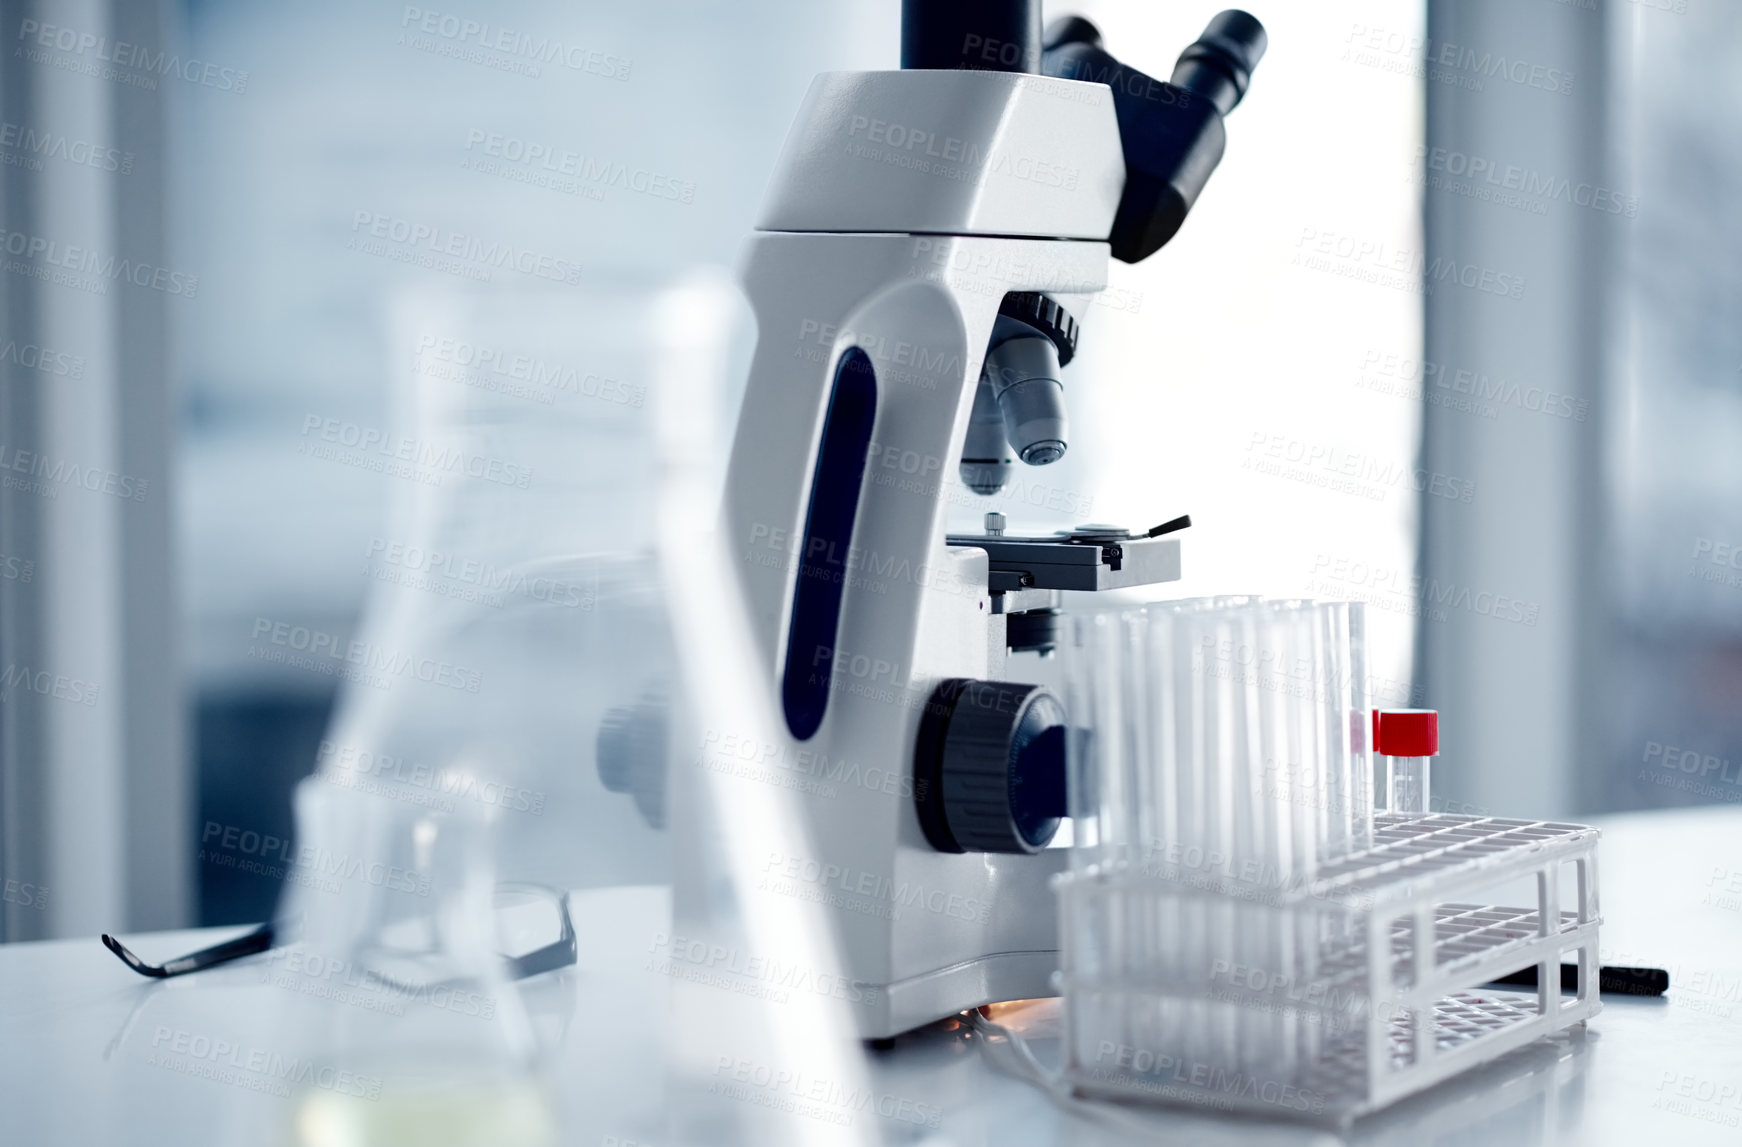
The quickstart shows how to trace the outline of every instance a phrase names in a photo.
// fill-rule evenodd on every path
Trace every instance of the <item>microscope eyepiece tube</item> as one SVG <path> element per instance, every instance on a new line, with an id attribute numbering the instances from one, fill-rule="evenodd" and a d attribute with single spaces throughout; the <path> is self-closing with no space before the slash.
<path id="1" fill-rule="evenodd" d="M 1226 116 L 1240 101 L 1247 91 L 1252 73 L 1267 50 L 1267 33 L 1259 21 L 1243 10 L 1226 10 L 1213 17 L 1201 37 L 1182 53 L 1170 78 L 1172 84 L 1203 96 L 1211 101 L 1221 115 Z"/>
<path id="2" fill-rule="evenodd" d="M 1212 18 L 1201 37 L 1182 52 L 1168 82 L 1163 83 L 1118 60 L 1103 47 L 1098 29 L 1081 17 L 1055 21 L 1045 37 L 1043 72 L 1060 79 L 1109 82 L 1112 87 L 1127 175 L 1109 238 L 1113 257 L 1128 263 L 1141 262 L 1176 235 L 1223 155 L 1226 144 L 1225 118 L 1247 93 L 1253 72 L 1267 49 L 1267 33 L 1258 19 L 1243 11 L 1229 9 Z"/>
<path id="3" fill-rule="evenodd" d="M 1041 0 L 902 0 L 901 68 L 906 69 L 960 69 L 1036 73 L 1040 72 L 1042 39 Z"/>

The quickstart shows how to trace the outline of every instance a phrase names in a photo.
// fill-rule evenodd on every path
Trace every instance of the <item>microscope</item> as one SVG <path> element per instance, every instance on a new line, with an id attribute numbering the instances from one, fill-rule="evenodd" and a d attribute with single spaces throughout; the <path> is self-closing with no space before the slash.
<path id="1" fill-rule="evenodd" d="M 1175 235 L 1224 152 L 1225 126 L 1267 44 L 1260 22 L 1240 10 L 1217 14 L 1164 83 L 1113 58 L 1088 20 L 1065 17 L 1041 33 L 1041 0 L 904 0 L 901 71 L 820 74 L 812 83 L 779 159 L 742 275 L 760 332 L 726 477 L 722 532 L 739 570 L 755 640 L 784 727 L 779 745 L 727 745 L 710 729 L 701 749 L 783 769 L 807 819 L 812 856 L 768 855 L 760 887 L 830 906 L 862 1037 L 881 1039 L 985 1003 L 1051 995 L 1059 941 L 1051 881 L 1066 853 L 1050 846 L 1065 814 L 1065 709 L 1047 688 L 1005 680 L 1010 653 L 1053 649 L 1063 591 L 1103 591 L 1178 579 L 1182 519 L 1142 532 L 1095 525 L 1044 537 L 1005 534 L 1001 515 L 987 515 L 985 533 L 948 534 L 948 510 L 1005 488 L 1016 465 L 1045 466 L 1064 456 L 1070 442 L 1063 371 L 1077 351 L 1083 309 L 1105 285 L 1108 256 L 1137 263 Z M 625 738 L 623 724 L 601 733 L 601 772 L 608 737 Z"/>

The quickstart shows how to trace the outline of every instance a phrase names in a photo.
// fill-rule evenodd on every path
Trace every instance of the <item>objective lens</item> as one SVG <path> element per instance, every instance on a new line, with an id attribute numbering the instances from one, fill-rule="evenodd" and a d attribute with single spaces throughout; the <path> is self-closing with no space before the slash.
<path id="1" fill-rule="evenodd" d="M 1008 443 L 1026 465 L 1046 465 L 1063 457 L 1067 447 L 1067 425 L 1057 348 L 1049 338 L 1037 335 L 1016 337 L 997 344 L 988 353 L 985 376 L 1000 409 Z"/>
<path id="2" fill-rule="evenodd" d="M 960 471 L 963 483 L 976 493 L 985 496 L 995 495 L 1007 484 L 1012 464 L 1007 446 L 1002 413 L 996 396 L 983 374 L 977 386 L 972 413 L 960 463 Z"/>

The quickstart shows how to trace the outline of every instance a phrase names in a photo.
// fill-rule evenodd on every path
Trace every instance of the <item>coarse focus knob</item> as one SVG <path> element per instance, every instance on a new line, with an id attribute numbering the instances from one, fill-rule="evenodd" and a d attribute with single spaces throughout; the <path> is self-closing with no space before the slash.
<path id="1" fill-rule="evenodd" d="M 662 690 L 650 690 L 634 703 L 608 709 L 596 733 L 595 762 L 600 781 L 608 791 L 630 795 L 649 826 L 659 830 L 665 826 L 665 784 L 669 733 L 668 702 Z"/>
<path id="2" fill-rule="evenodd" d="M 915 797 L 920 823 L 929 843 L 939 851 L 959 853 L 969 851 L 1032 854 L 1048 846 L 1065 814 L 1065 726 L 1063 706 L 1048 690 L 1038 685 L 950 678 L 935 689 L 922 719 L 915 757 Z"/>

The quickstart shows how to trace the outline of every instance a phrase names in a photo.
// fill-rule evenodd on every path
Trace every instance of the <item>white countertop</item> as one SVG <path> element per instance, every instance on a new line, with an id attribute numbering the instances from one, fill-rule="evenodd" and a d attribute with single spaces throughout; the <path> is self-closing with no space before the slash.
<path id="1" fill-rule="evenodd" d="M 1347 1142 L 1366 1144 L 1742 1144 L 1742 809 L 1711 809 L 1606 817 L 1600 852 L 1604 963 L 1668 967 L 1672 990 L 1662 999 L 1610 997 L 1586 1033 L 1541 1043 L 1356 1124 Z M 0 1142 L 10 1147 L 133 1143 L 182 1147 L 231 1142 L 266 1147 L 285 1100 L 224 1081 L 164 1067 L 152 1047 L 166 1029 L 205 1032 L 243 1044 L 260 1038 L 272 991 L 249 961 L 179 979 L 148 982 L 127 971 L 95 939 L 0 946 Z M 548 1057 L 571 1144 L 664 1144 L 662 1079 L 638 1066 L 656 1061 L 662 978 L 650 972 L 644 940 L 662 927 L 667 898 L 655 888 L 577 894 L 575 915 L 583 949 L 577 967 L 521 986 Z M 1121 1109 L 1118 1127 L 1061 1111 L 1036 1089 L 989 1066 L 974 1037 L 934 1025 L 871 1057 L 876 1090 L 942 1111 L 936 1129 L 870 1115 L 888 1142 L 965 1145 L 1104 1144 L 1139 1141 L 1132 1121 L 1151 1126 L 1156 1143 L 1337 1143 L 1325 1131 L 1200 1117 L 1171 1109 Z M 1049 1000 L 1000 1018 L 1026 1031 L 1042 1061 L 1056 1061 L 1055 1004 Z M 146 960 L 176 956 L 239 930 L 207 930 L 125 938 Z"/>

